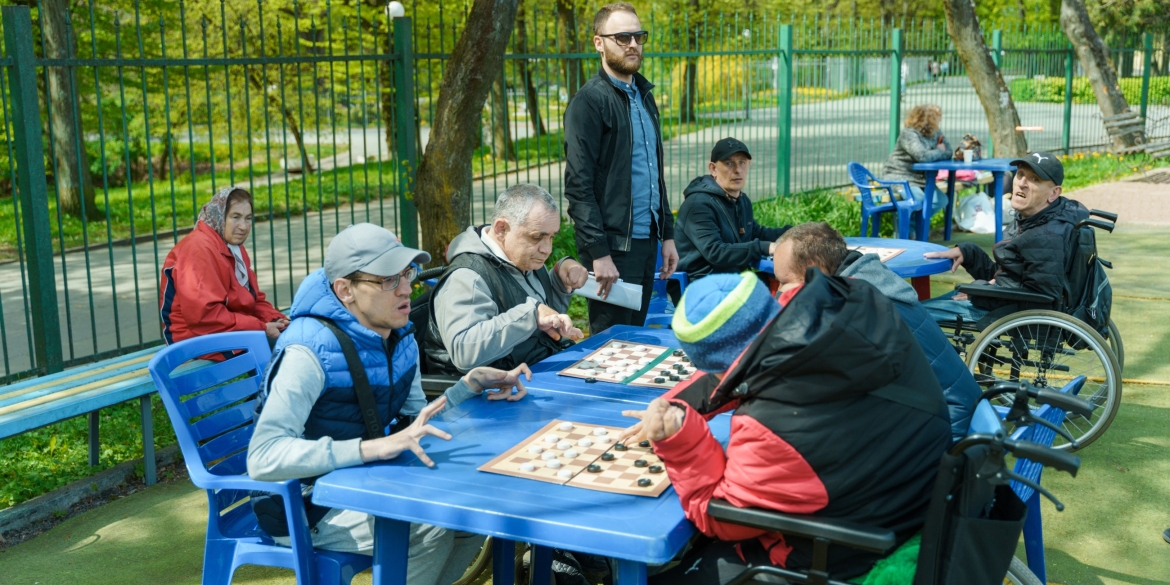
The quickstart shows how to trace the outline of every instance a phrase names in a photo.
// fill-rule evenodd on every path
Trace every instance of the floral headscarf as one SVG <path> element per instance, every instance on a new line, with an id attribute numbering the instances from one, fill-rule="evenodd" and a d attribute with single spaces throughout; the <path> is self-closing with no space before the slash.
<path id="1" fill-rule="evenodd" d="M 197 219 L 210 227 L 218 234 L 223 237 L 228 200 L 231 193 L 237 190 L 237 187 L 229 186 L 220 190 L 203 206 Z"/>
<path id="2" fill-rule="evenodd" d="M 231 185 L 218 191 L 202 208 L 197 220 L 206 224 L 210 227 L 226 241 L 224 234 L 228 201 L 230 195 L 237 190 L 247 192 Z M 250 289 L 248 277 L 248 271 L 243 259 L 239 245 L 227 244 L 235 260 L 235 276 L 239 284 Z"/>

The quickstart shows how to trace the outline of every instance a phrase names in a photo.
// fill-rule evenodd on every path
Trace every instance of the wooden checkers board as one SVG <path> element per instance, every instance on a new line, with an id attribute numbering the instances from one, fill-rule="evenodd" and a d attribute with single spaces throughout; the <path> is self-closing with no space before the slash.
<path id="1" fill-rule="evenodd" d="M 622 451 L 614 441 L 624 428 L 576 423 L 555 419 L 544 427 L 506 452 L 478 468 L 482 471 L 606 492 L 653 497 L 658 497 L 671 484 L 662 462 L 652 451 L 649 445 L 631 444 Z M 590 441 L 588 445 L 581 444 L 582 440 Z M 606 432 L 599 436 L 599 429 Z"/>
<path id="2" fill-rule="evenodd" d="M 666 347 L 625 342 L 615 340 L 589 354 L 586 358 L 560 371 L 559 375 L 584 379 L 588 382 L 607 382 L 627 385 L 667 389 L 690 377 L 696 371 L 689 357 L 681 350 Z"/>
<path id="3" fill-rule="evenodd" d="M 899 248 L 871 247 L 872 246 L 857 246 L 848 248 L 851 250 L 855 250 L 863 254 L 874 254 L 879 256 L 880 261 L 884 263 L 905 251 L 905 249 Z"/>

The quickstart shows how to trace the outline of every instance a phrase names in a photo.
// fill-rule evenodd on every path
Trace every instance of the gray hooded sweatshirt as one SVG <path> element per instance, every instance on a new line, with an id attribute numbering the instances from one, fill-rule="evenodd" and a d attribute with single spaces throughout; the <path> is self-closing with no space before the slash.
<path id="1" fill-rule="evenodd" d="M 502 312 L 493 301 L 491 293 L 485 280 L 472 270 L 464 268 L 451 273 L 432 301 L 435 318 L 442 341 L 455 367 L 463 372 L 491 363 L 507 355 L 519 344 L 537 332 L 537 306 L 543 303 L 559 313 L 566 313 L 571 295 L 564 292 L 564 285 L 555 270 L 548 271 L 554 293 L 548 298 L 533 271 L 522 271 L 515 267 L 502 249 L 491 236 L 491 225 L 479 227 L 470 227 L 450 243 L 446 257 L 448 262 L 463 253 L 492 255 L 504 261 L 509 273 L 529 296 L 527 302 Z"/>
<path id="2" fill-rule="evenodd" d="M 912 304 L 917 303 L 918 299 L 915 289 L 882 263 L 878 255 L 874 254 L 865 254 L 851 264 L 839 271 L 839 276 L 855 278 L 869 283 L 877 288 L 883 295 L 892 300 Z"/>

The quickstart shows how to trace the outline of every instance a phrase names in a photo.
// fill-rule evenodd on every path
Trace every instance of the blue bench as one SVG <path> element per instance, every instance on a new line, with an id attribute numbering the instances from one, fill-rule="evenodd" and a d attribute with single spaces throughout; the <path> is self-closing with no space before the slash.
<path id="1" fill-rule="evenodd" d="M 98 413 L 101 409 L 137 398 L 140 402 L 144 452 L 144 477 L 148 486 L 156 482 L 155 457 L 150 395 L 156 390 L 147 368 L 148 362 L 161 347 L 155 347 L 129 354 L 89 364 L 54 374 L 26 380 L 0 389 L 0 440 L 81 415 L 89 414 L 89 465 L 98 465 L 100 450 Z"/>

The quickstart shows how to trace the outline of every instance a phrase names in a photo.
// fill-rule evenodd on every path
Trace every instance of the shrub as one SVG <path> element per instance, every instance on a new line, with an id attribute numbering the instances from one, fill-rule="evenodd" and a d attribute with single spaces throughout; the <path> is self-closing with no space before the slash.
<path id="1" fill-rule="evenodd" d="M 1045 77 L 1043 78 L 1022 78 L 1013 80 L 1008 84 L 1014 101 L 1021 102 L 1064 103 L 1066 80 L 1062 77 Z M 1149 104 L 1170 105 L 1170 77 L 1155 77 L 1150 80 L 1149 97 Z M 1097 99 L 1087 77 L 1077 77 L 1073 79 L 1072 100 L 1074 104 L 1095 104 Z M 1141 93 L 1141 78 L 1122 78 L 1119 83 L 1128 104 L 1139 104 Z"/>

